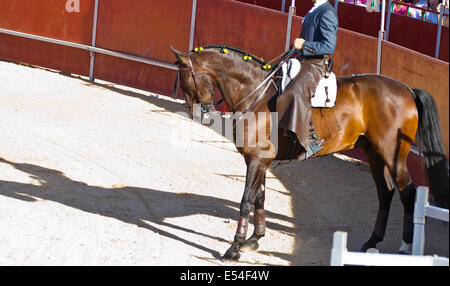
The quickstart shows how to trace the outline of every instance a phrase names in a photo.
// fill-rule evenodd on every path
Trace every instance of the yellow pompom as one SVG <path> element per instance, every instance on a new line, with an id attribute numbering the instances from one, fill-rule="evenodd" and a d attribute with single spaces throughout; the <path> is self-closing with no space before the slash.
<path id="1" fill-rule="evenodd" d="M 223 49 L 223 52 L 226 54 L 228 54 L 228 50 L 227 49 Z"/>
<path id="2" fill-rule="evenodd" d="M 200 47 L 199 50 L 202 51 L 203 51 L 203 47 Z"/>
<path id="3" fill-rule="evenodd" d="M 244 56 L 243 58 L 246 62 L 248 60 L 248 56 Z"/>
<path id="4" fill-rule="evenodd" d="M 197 52 L 200 50 L 197 48 L 195 48 L 194 51 Z"/>
<path id="5" fill-rule="evenodd" d="M 249 56 L 248 59 L 250 62 L 252 59 L 252 57 Z"/>

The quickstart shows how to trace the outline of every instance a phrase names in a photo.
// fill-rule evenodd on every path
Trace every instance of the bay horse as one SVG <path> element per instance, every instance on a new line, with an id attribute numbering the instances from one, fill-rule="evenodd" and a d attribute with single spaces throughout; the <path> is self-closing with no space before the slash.
<path id="1" fill-rule="evenodd" d="M 324 139 L 322 150 L 312 157 L 322 156 L 359 147 L 365 151 L 373 178 L 376 184 L 379 206 L 374 229 L 370 238 L 360 247 L 363 252 L 370 248 L 374 248 L 384 237 L 391 203 L 395 188 L 399 190 L 401 201 L 404 209 L 402 246 L 399 251 L 404 253 L 410 251 L 413 234 L 413 217 L 416 189 L 411 180 L 406 161 L 411 145 L 416 142 L 423 156 L 432 195 L 437 205 L 447 208 L 449 199 L 448 174 L 438 112 L 433 98 L 427 91 L 419 89 L 411 89 L 401 82 L 382 75 L 370 74 L 337 77 L 338 92 L 335 106 L 331 108 L 313 108 L 312 119 L 319 138 Z M 261 84 L 270 72 L 267 63 L 249 53 L 236 48 L 218 45 L 199 48 L 183 53 L 170 46 L 177 59 L 179 83 L 184 93 L 186 102 L 192 116 L 194 104 L 213 104 L 214 91 L 219 90 L 230 111 L 237 112 L 249 111 L 259 114 L 269 114 L 276 92 L 275 87 L 266 87 L 260 95 L 255 89 L 263 90 Z M 256 145 L 235 146 L 244 157 L 247 167 L 245 187 L 240 207 L 240 216 L 234 241 L 224 255 L 222 260 L 239 260 L 241 251 L 254 250 L 258 248 L 258 240 L 264 236 L 266 227 L 264 212 L 265 191 L 262 187 L 267 169 L 273 160 L 291 160 L 297 158 L 302 149 L 300 145 L 286 156 L 288 143 L 284 130 L 278 130 L 278 149 L 274 148 L 269 135 L 259 137 L 260 131 L 272 128 L 274 124 L 272 116 L 258 117 L 255 125 L 246 124 L 244 128 L 245 138 L 256 138 Z M 247 239 L 248 220 L 252 207 L 254 207 L 254 233 Z M 294 93 L 298 88 L 294 79 L 284 92 Z M 255 104 L 256 97 L 264 99 Z"/>

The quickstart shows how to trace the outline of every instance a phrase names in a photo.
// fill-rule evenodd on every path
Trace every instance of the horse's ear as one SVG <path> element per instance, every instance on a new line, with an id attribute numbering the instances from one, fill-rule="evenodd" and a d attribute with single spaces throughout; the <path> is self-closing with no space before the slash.
<path id="1" fill-rule="evenodd" d="M 173 46 L 169 45 L 169 47 L 172 51 L 176 57 L 178 61 L 177 60 L 177 64 L 181 65 L 185 65 L 188 66 L 189 64 L 189 58 L 183 53 L 175 49 Z"/>

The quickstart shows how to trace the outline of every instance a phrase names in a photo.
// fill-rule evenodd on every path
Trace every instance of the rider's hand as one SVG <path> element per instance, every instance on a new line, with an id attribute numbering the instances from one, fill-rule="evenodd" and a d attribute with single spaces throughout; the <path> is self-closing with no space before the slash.
<path id="1" fill-rule="evenodd" d="M 297 38 L 296 40 L 295 38 L 294 45 L 294 49 L 299 49 L 299 50 L 303 48 L 303 45 L 305 41 L 303 38 Z"/>

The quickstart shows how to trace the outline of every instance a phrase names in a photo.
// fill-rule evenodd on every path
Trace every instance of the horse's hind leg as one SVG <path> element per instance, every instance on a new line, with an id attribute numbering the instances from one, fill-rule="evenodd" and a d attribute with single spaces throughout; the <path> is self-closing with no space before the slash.
<path id="1" fill-rule="evenodd" d="M 376 248 L 376 244 L 382 241 L 384 237 L 386 229 L 392 198 L 396 187 L 388 187 L 384 174 L 385 163 L 382 157 L 370 146 L 364 149 L 366 154 L 367 154 L 371 172 L 376 184 L 379 203 L 379 207 L 374 229 L 370 238 L 361 248 L 361 251 L 364 252 L 371 248 Z"/>
<path id="2" fill-rule="evenodd" d="M 403 219 L 403 239 L 402 244 L 399 250 L 400 253 L 410 253 L 412 248 L 413 232 L 414 227 L 413 222 L 414 208 L 416 193 L 416 189 L 414 185 L 411 180 L 410 175 L 407 169 L 406 158 L 400 162 L 400 160 L 392 167 L 395 171 L 391 173 L 398 188 L 399 189 L 400 197 L 404 210 Z M 409 145 L 408 148 L 409 151 Z"/>
<path id="3" fill-rule="evenodd" d="M 379 149 L 379 153 L 389 170 L 389 172 L 398 190 L 399 190 L 400 198 L 404 208 L 403 223 L 403 242 L 399 252 L 405 253 L 409 253 L 411 250 L 413 235 L 413 218 L 416 189 L 411 179 L 407 166 L 407 158 L 411 145 L 411 134 L 407 135 L 407 134 L 412 132 L 401 131 L 400 128 L 397 132 L 397 144 L 390 145 L 386 144 L 381 148 Z"/>
<path id="4" fill-rule="evenodd" d="M 413 236 L 413 219 L 416 189 L 411 179 L 407 166 L 407 159 L 410 149 L 412 140 L 408 138 L 413 138 L 412 132 L 408 132 L 399 130 L 397 137 L 397 145 L 394 152 L 386 153 L 390 155 L 386 156 L 386 163 L 390 171 L 390 173 L 399 191 L 401 201 L 404 209 L 403 220 L 403 241 L 399 252 L 404 253 L 410 253 L 411 251 Z"/>

